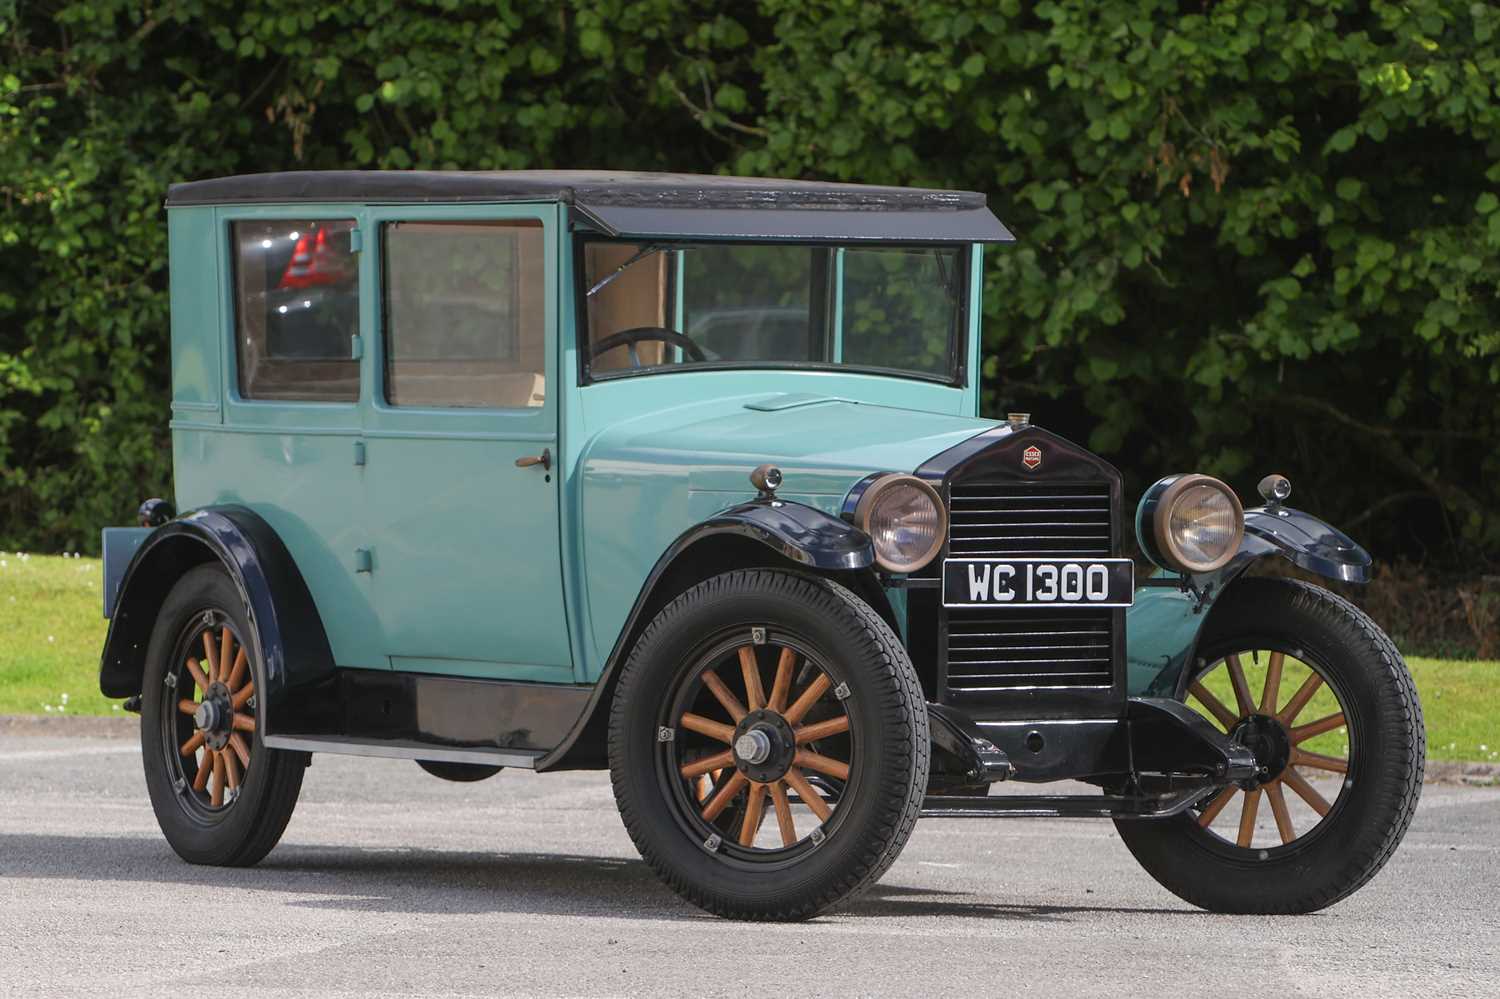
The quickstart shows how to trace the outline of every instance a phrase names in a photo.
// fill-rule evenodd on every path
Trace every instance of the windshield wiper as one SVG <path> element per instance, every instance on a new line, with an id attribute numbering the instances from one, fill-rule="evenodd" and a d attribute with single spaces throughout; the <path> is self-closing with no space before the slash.
<path id="1" fill-rule="evenodd" d="M 939 274 L 939 283 L 949 301 L 956 304 L 959 300 L 959 292 L 957 278 L 957 268 L 951 276 L 941 249 L 933 249 L 932 251 Z"/>
<path id="2" fill-rule="evenodd" d="M 669 244 L 652 243 L 644 245 L 641 249 L 594 285 L 586 293 L 586 298 L 591 297 L 618 277 L 627 269 L 645 257 L 669 248 Z"/>

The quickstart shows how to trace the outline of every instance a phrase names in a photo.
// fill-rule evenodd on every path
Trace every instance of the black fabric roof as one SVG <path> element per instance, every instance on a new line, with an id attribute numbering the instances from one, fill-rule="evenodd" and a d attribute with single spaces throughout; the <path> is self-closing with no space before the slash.
<path id="1" fill-rule="evenodd" d="M 596 205 L 681 207 L 882 208 L 902 210 L 973 208 L 986 205 L 980 193 L 787 180 L 660 173 L 574 171 L 301 171 L 242 175 L 171 185 L 167 200 L 169 206 L 189 205 L 303 202 L 451 202 L 547 200 Z"/>
<path id="2" fill-rule="evenodd" d="M 1013 237 L 988 210 L 983 193 L 774 179 L 658 173 L 576 171 L 304 171 L 241 175 L 171 185 L 167 206 L 320 203 L 487 203 L 553 201 L 575 206 L 578 217 L 608 235 L 681 236 L 730 239 L 799 238 L 938 241 L 1010 241 Z M 897 217 L 870 217 L 877 212 L 895 213 Z"/>

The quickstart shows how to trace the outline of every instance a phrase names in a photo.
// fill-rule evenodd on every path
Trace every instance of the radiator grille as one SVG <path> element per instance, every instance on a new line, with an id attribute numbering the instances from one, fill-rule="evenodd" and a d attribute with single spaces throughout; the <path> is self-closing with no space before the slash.
<path id="1" fill-rule="evenodd" d="M 1112 511 L 1108 484 L 1015 486 L 1008 484 L 956 483 L 951 486 L 950 556 L 954 557 L 977 556 L 1033 556 L 1110 555 Z"/>
<path id="2" fill-rule="evenodd" d="M 955 608 L 946 610 L 947 687 L 951 691 L 983 691 L 1036 686 L 1109 686 L 1113 681 L 1114 614 L 1108 610 L 998 610 L 990 608 Z M 950 485 L 950 557 L 985 557 L 1110 556 L 1113 547 L 1111 489 L 1108 483 L 1026 485 L 970 482 Z"/>
<path id="3" fill-rule="evenodd" d="M 1112 677 L 1112 615 L 1106 611 L 1047 611 L 1034 614 L 983 609 L 950 609 L 948 620 L 948 685 L 950 690 L 981 690 L 1026 686 L 1048 686 L 1109 685 Z"/>

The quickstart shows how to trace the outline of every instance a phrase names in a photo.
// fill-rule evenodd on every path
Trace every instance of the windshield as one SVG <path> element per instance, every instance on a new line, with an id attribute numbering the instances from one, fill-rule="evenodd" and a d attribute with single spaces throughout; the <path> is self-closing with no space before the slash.
<path id="1" fill-rule="evenodd" d="M 585 363 L 590 377 L 654 373 L 690 367 L 844 367 L 948 381 L 959 380 L 966 247 L 811 246 L 806 244 L 715 244 L 591 241 L 584 244 L 581 289 L 587 316 Z"/>

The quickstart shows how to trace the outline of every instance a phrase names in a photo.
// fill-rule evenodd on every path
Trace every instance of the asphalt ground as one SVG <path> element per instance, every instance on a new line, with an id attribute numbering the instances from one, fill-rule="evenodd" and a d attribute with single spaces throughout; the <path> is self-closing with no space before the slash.
<path id="1" fill-rule="evenodd" d="M 318 756 L 307 776 L 299 808 L 279 848 L 249 871 L 205 868 L 183 864 L 161 839 L 146 797 L 137 747 L 128 739 L 0 734 L 0 996 L 583 996 L 981 995 L 986 996 L 1500 996 L 1500 789 L 1428 785 L 1407 840 L 1370 886 L 1324 913 L 1301 917 L 1233 917 L 1204 914 L 1176 900 L 1139 869 L 1106 821 L 923 819 L 899 861 L 872 890 L 833 916 L 793 925 L 740 924 L 709 917 L 677 900 L 639 860 L 616 815 L 606 775 L 509 773 L 472 786 L 440 782 L 408 762 Z"/>

